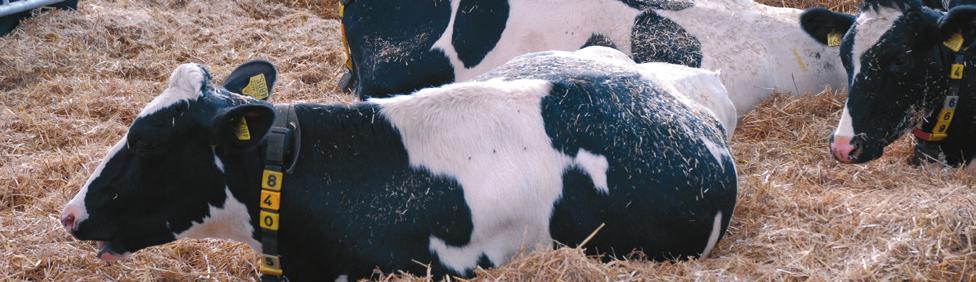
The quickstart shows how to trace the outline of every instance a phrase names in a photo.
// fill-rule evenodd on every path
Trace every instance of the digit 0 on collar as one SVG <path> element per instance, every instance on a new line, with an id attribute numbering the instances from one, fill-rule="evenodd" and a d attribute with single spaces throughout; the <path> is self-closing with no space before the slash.
<path id="1" fill-rule="evenodd" d="M 279 214 L 262 210 L 259 215 L 260 227 L 267 230 L 272 231 L 277 231 L 279 226 Z"/>

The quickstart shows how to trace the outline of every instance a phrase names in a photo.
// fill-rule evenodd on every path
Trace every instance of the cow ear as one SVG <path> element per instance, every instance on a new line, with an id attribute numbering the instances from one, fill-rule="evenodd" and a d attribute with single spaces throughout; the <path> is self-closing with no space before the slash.
<path id="1" fill-rule="evenodd" d="M 272 95 L 272 89 L 276 79 L 276 70 L 273 65 L 269 62 L 261 60 L 255 60 L 243 64 L 237 67 L 225 80 L 223 87 L 232 92 L 253 97 L 260 100 L 266 100 Z"/>
<path id="2" fill-rule="evenodd" d="M 226 146 L 229 148 L 250 148 L 259 144 L 268 132 L 275 118 L 274 110 L 270 106 L 263 103 L 256 103 L 237 106 L 225 110 L 218 114 L 215 120 L 215 144 L 219 146 Z"/>
<path id="3" fill-rule="evenodd" d="M 940 19 L 938 29 L 943 40 L 950 40 L 956 33 L 960 33 L 965 38 L 967 43 L 971 42 L 976 34 L 976 9 L 976 5 L 960 5 L 953 8 Z"/>
<path id="4" fill-rule="evenodd" d="M 845 34 L 854 22 L 854 17 L 850 15 L 842 13 L 836 13 L 824 8 L 811 8 L 804 11 L 800 17 L 800 24 L 804 31 L 822 44 L 827 45 L 830 43 L 837 44 L 833 42 L 829 42 L 828 38 L 834 33 L 834 36 Z"/>

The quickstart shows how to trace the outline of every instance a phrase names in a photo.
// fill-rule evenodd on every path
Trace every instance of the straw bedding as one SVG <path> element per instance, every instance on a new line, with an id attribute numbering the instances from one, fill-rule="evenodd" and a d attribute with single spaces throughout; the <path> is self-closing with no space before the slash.
<path id="1" fill-rule="evenodd" d="M 256 253 L 240 243 L 213 240 L 186 240 L 140 251 L 125 261 L 109 265 L 94 258 L 94 244 L 75 241 L 59 227 L 59 210 L 79 189 L 111 143 L 120 137 L 141 107 L 161 91 L 169 72 L 180 62 L 206 63 L 219 78 L 245 59 L 266 58 L 278 63 L 280 74 L 275 101 L 353 102 L 354 96 L 335 93 L 343 56 L 339 45 L 335 1 L 289 0 L 278 2 L 244 0 L 228 1 L 120 1 L 82 0 L 79 12 L 54 11 L 36 16 L 8 37 L 0 38 L 0 250 L 0 280 L 255 280 Z M 960 169 L 934 167 L 913 168 L 904 163 L 912 144 L 906 137 L 891 146 L 883 159 L 864 165 L 839 165 L 826 154 L 826 139 L 838 117 L 845 94 L 827 90 L 798 97 L 775 95 L 743 119 L 732 141 L 740 179 L 738 206 L 731 228 L 710 259 L 672 263 L 651 263 L 636 257 L 606 263 L 583 255 L 579 249 L 565 248 L 550 252 L 526 253 L 500 268 L 478 271 L 478 278 L 489 280 L 766 280 L 976 280 L 976 178 Z M 853 2 L 790 1 L 769 3 L 797 7 L 819 5 L 850 11 Z M 424 279 L 386 270 L 373 278 L 381 280 Z"/>

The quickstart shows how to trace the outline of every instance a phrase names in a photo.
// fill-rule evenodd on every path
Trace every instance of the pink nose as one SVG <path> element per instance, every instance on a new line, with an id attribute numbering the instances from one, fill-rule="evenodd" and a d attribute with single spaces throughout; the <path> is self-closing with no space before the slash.
<path id="1" fill-rule="evenodd" d="M 76 226 L 75 227 L 76 221 L 76 217 L 74 214 L 69 212 L 65 214 L 61 220 L 62 225 L 63 225 L 66 230 L 71 231 L 75 230 Z"/>
<path id="2" fill-rule="evenodd" d="M 834 136 L 834 140 L 830 145 L 831 152 L 835 159 L 843 163 L 851 163 L 850 154 L 855 148 L 851 143 L 851 137 Z"/>

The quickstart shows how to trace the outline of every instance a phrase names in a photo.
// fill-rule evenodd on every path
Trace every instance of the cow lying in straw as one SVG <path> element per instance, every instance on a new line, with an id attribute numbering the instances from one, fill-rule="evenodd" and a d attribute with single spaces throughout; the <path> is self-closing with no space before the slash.
<path id="1" fill-rule="evenodd" d="M 545 0 L 491 1 L 429 0 L 425 1 L 374 0 L 348 0 L 342 20 L 349 50 L 350 88 L 362 97 L 384 97 L 457 81 L 467 81 L 492 69 L 521 54 L 547 50 L 575 50 L 593 45 L 613 47 L 629 55 L 638 63 L 664 62 L 721 71 L 723 83 L 741 116 L 776 90 L 797 94 L 821 92 L 827 84 L 839 89 L 844 88 L 844 70 L 835 48 L 818 44 L 803 32 L 799 25 L 801 10 L 767 6 L 748 0 L 621 0 L 600 1 L 580 0 L 554 2 Z"/>
<path id="2" fill-rule="evenodd" d="M 215 237 L 243 241 L 266 255 L 261 271 L 268 276 L 284 275 L 295 280 L 366 278 L 376 269 L 426 273 L 417 262 L 429 263 L 433 274 L 471 275 L 474 268 L 500 265 L 524 248 L 551 248 L 557 243 L 578 244 L 602 226 L 585 246 L 592 252 L 614 257 L 638 250 L 657 260 L 706 256 L 724 234 L 733 213 L 737 190 L 735 166 L 727 146 L 726 126 L 712 111 L 683 93 L 713 91 L 712 102 L 734 112 L 716 73 L 666 64 L 636 64 L 625 55 L 610 48 L 593 47 L 574 52 L 546 52 L 522 56 L 474 81 L 421 90 L 413 94 L 346 105 L 299 104 L 277 105 L 246 97 L 212 85 L 208 70 L 196 64 L 181 65 L 172 74 L 168 88 L 141 111 L 126 135 L 112 147 L 84 187 L 64 209 L 63 226 L 77 239 L 98 241 L 98 258 L 112 261 L 137 250 L 183 238 Z"/>

